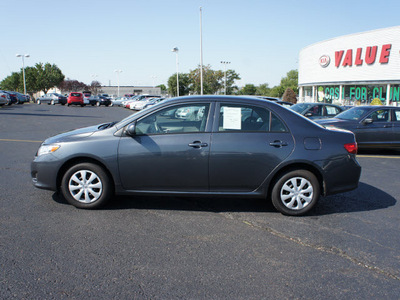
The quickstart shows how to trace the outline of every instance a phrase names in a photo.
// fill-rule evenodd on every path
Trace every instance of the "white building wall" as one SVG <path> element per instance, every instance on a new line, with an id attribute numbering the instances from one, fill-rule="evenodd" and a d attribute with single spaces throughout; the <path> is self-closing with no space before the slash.
<path id="1" fill-rule="evenodd" d="M 350 83 L 392 81 L 400 82 L 400 26 L 354 34 L 340 37 L 314 44 L 302 49 L 299 55 L 299 85 L 329 84 L 336 83 Z M 366 64 L 365 57 L 368 47 L 373 47 L 377 45 L 377 52 L 374 64 Z M 387 63 L 380 63 L 381 53 L 384 45 L 391 45 Z M 352 52 L 352 65 L 343 66 L 344 60 L 350 49 Z M 328 66 L 322 67 L 319 61 L 323 55 L 330 57 L 330 62 Z M 359 57 L 362 61 L 362 65 L 356 65 L 357 50 L 361 47 L 361 54 Z M 340 64 L 336 66 L 338 62 L 338 57 L 340 51 L 344 51 Z"/>

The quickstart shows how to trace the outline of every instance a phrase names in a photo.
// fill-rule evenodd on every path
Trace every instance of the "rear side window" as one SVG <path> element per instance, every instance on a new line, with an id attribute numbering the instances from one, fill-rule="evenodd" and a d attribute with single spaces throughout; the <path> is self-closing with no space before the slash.
<path id="1" fill-rule="evenodd" d="M 243 131 L 258 132 L 285 132 L 287 129 L 283 122 L 273 113 L 265 108 L 254 106 L 250 106 L 222 104 L 220 108 L 219 124 L 218 129 L 219 132 L 232 131 L 238 131 L 245 132 Z"/>

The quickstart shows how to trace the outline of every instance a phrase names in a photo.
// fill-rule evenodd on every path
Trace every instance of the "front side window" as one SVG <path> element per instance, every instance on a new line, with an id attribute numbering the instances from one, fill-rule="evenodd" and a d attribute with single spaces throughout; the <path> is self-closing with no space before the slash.
<path id="1" fill-rule="evenodd" d="M 367 118 L 369 118 L 373 120 L 375 122 L 386 122 L 390 121 L 389 115 L 390 117 L 390 111 L 387 109 L 382 109 L 380 110 L 374 111 L 374 112 L 367 116 Z"/>
<path id="2" fill-rule="evenodd" d="M 188 133 L 205 132 L 210 104 L 205 104 L 200 104 L 180 105 L 167 108 L 156 112 L 137 121 L 136 126 L 136 134 L 139 135 L 158 134 L 179 133 Z"/>
<path id="3" fill-rule="evenodd" d="M 273 113 L 267 109 L 255 106 L 222 104 L 220 109 L 220 113 L 218 131 L 222 132 L 225 131 L 248 131 L 271 132 L 282 132 L 287 131 L 286 127 L 282 121 Z"/>
<path id="4" fill-rule="evenodd" d="M 395 117 L 395 121 L 399 122 L 400 120 L 400 110 L 399 109 L 395 109 L 394 112 Z"/>

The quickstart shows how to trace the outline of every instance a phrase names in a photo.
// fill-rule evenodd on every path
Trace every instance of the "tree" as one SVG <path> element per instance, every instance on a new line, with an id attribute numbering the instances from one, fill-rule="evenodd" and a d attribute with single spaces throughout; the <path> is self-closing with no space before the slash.
<path id="1" fill-rule="evenodd" d="M 160 88 L 162 93 L 165 93 L 167 90 L 166 86 L 163 84 L 161 84 L 155 87 L 159 87 Z"/>
<path id="2" fill-rule="evenodd" d="M 208 66 L 203 66 L 203 94 L 216 94 L 218 90 L 219 90 L 223 87 L 222 83 L 222 79 L 224 75 L 222 71 L 216 71 L 212 70 L 210 65 L 206 65 Z M 198 68 L 190 71 L 189 76 L 191 91 L 197 94 L 201 94 L 200 65 Z"/>
<path id="3" fill-rule="evenodd" d="M 68 79 L 63 81 L 58 85 L 58 87 L 62 92 L 81 91 L 88 89 L 88 86 L 84 83 L 77 80 L 72 80 Z"/>
<path id="4" fill-rule="evenodd" d="M 284 101 L 289 102 L 295 104 L 297 101 L 296 95 L 294 91 L 290 88 L 287 88 L 284 93 L 282 99 Z"/>
<path id="5" fill-rule="evenodd" d="M 229 95 L 231 95 L 235 93 L 238 89 L 239 88 L 235 85 L 234 84 L 235 80 L 241 80 L 240 75 L 233 70 L 230 69 L 226 71 L 226 77 L 227 81 L 226 84 L 227 90 L 226 94 Z M 225 77 L 223 77 L 223 83 L 222 81 L 223 87 L 225 84 Z"/>
<path id="6" fill-rule="evenodd" d="M 91 92 L 96 95 L 97 94 L 100 92 L 101 92 L 101 83 L 97 81 L 92 81 L 89 87 L 88 87 Z"/>
<path id="7" fill-rule="evenodd" d="M 287 76 L 281 79 L 280 85 L 283 89 L 284 91 L 288 88 L 292 89 L 295 93 L 296 94 L 298 94 L 298 71 L 296 70 L 292 70 L 287 73 Z"/>
<path id="8" fill-rule="evenodd" d="M 247 84 L 240 90 L 240 94 L 243 95 L 255 95 L 257 91 L 257 90 L 256 86 L 253 84 Z"/>
<path id="9" fill-rule="evenodd" d="M 179 96 L 188 95 L 190 91 L 190 85 L 189 74 L 185 73 L 179 73 Z M 176 73 L 172 75 L 171 75 L 168 80 L 168 93 L 171 95 L 177 95 L 177 78 Z"/>
<path id="10" fill-rule="evenodd" d="M 269 94 L 271 90 L 271 87 L 270 89 L 268 83 L 264 83 L 264 84 L 259 85 L 257 88 L 256 94 L 259 95 L 265 96 L 269 96 Z"/>
<path id="11" fill-rule="evenodd" d="M 51 65 L 50 63 L 42 64 L 44 63 L 38 63 L 34 66 L 36 70 L 32 70 L 31 75 L 35 77 L 35 80 L 32 80 L 32 82 L 35 82 L 35 86 L 34 90 L 39 91 L 43 91 L 45 94 L 50 89 L 59 85 L 63 81 L 65 77 L 62 72 L 55 64 Z"/>
<path id="12" fill-rule="evenodd" d="M 23 89 L 23 83 L 21 79 L 21 74 L 18 72 L 14 72 L 9 76 L 5 78 L 5 79 L 1 81 L 0 86 L 2 90 L 6 90 L 15 91 L 19 90 L 22 84 L 22 91 Z"/>

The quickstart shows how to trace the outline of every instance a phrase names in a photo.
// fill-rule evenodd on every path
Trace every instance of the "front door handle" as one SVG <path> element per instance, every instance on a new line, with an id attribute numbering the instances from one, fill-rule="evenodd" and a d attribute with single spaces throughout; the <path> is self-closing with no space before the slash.
<path id="1" fill-rule="evenodd" d="M 200 141 L 195 141 L 192 143 L 188 144 L 189 147 L 198 148 L 207 147 L 208 145 L 207 143 L 203 143 Z"/>
<path id="2" fill-rule="evenodd" d="M 278 140 L 274 140 L 276 141 L 269 143 L 269 145 L 277 148 L 280 148 L 284 146 L 288 146 L 288 143 L 283 141 Z"/>

